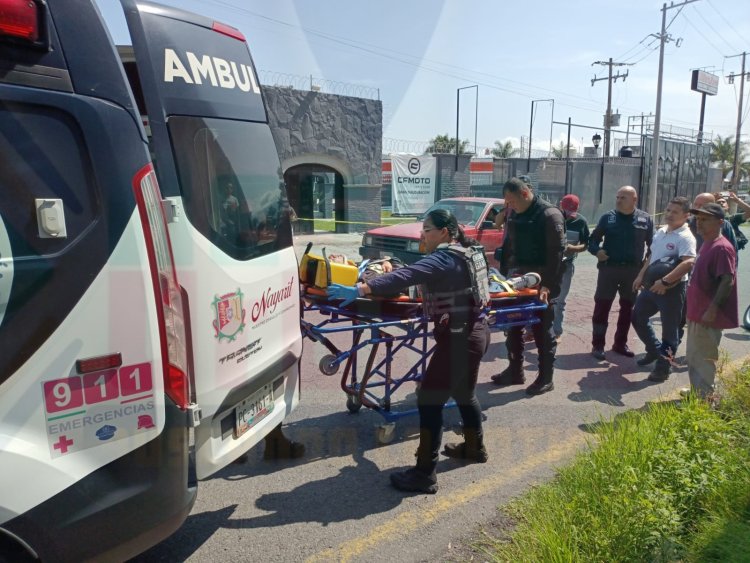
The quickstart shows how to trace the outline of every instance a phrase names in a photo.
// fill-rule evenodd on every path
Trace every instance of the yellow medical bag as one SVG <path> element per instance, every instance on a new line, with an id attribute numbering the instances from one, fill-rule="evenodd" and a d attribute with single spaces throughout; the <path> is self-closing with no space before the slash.
<path id="1" fill-rule="evenodd" d="M 308 253 L 313 244 L 309 242 L 300 262 L 299 269 L 300 279 L 301 283 L 320 288 L 325 288 L 334 283 L 350 286 L 357 284 L 358 274 L 358 268 L 351 260 L 347 260 L 345 264 L 329 261 L 324 247 L 321 256 Z"/>

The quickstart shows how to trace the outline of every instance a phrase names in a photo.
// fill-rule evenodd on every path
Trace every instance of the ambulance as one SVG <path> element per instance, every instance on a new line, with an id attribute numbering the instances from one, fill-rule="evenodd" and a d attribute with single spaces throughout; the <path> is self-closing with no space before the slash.
<path id="1" fill-rule="evenodd" d="M 34 558 L 44 561 L 124 560 L 149 548 L 175 531 L 190 513 L 200 479 L 207 478 L 255 445 L 290 413 L 299 402 L 301 339 L 297 264 L 292 245 L 289 205 L 257 75 L 245 38 L 237 29 L 201 16 L 152 3 L 121 0 L 133 46 L 117 49 L 93 0 L 0 0 L 0 562 Z"/>

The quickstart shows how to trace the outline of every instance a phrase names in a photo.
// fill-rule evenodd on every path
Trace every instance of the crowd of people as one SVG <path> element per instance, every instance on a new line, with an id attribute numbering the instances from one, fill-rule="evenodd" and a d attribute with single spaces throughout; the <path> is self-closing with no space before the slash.
<path id="1" fill-rule="evenodd" d="M 631 324 L 646 348 L 645 354 L 636 361 L 641 366 L 654 365 L 648 379 L 655 382 L 667 381 L 687 326 L 687 361 L 691 388 L 704 399 L 713 393 L 721 331 L 738 326 L 737 253 L 747 241 L 737 226 L 750 218 L 750 206 L 733 193 L 699 194 L 691 204 L 685 196 L 672 198 L 660 218 L 661 226 L 655 230 L 654 218 L 638 207 L 637 191 L 629 185 L 618 189 L 614 208 L 601 216 L 590 233 L 587 220 L 579 212 L 580 200 L 575 194 L 564 195 L 558 207 L 540 198 L 527 177 L 511 178 L 502 188 L 506 209 L 495 222 L 505 231 L 500 260 L 500 273 L 508 278 L 535 272 L 540 276 L 538 299 L 549 306 L 537 313 L 538 321 L 527 328 L 509 327 L 506 341 L 508 366 L 490 379 L 498 386 L 525 384 L 524 347 L 531 336 L 538 352 L 538 371 L 525 393 L 537 396 L 554 390 L 553 376 L 557 345 L 564 332 L 565 304 L 575 271 L 576 255 L 587 250 L 596 257 L 598 271 L 592 318 L 592 356 L 599 361 L 605 360 L 608 320 L 615 297 L 619 296 L 619 311 L 611 352 L 630 358 L 636 356 L 627 343 Z M 475 393 L 479 366 L 490 340 L 484 308 L 489 299 L 487 268 L 479 243 L 466 237 L 455 216 L 447 209 L 429 211 L 423 220 L 422 241 L 428 255 L 415 263 L 353 286 L 331 285 L 327 294 L 343 306 L 368 295 L 386 295 L 419 284 L 426 313 L 434 324 L 435 347 L 417 391 L 420 430 L 415 467 L 390 475 L 396 489 L 425 493 L 437 492 L 436 468 L 442 439 L 443 406 L 451 396 L 458 405 L 464 428 L 464 442 L 444 446 L 443 455 L 471 462 L 486 462 L 489 456 L 483 441 L 481 409 Z M 661 336 L 657 336 L 650 319 L 658 313 L 661 319 Z M 735 202 L 738 212 L 727 216 L 729 202 Z"/>

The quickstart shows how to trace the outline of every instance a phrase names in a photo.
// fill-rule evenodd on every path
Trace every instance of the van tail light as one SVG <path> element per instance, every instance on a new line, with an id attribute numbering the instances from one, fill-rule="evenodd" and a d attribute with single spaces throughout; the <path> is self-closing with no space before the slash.
<path id="1" fill-rule="evenodd" d="M 47 9 L 44 0 L 0 0 L 0 41 L 24 48 L 28 47 L 37 50 L 45 51 L 49 49 L 49 35 L 47 31 Z"/>
<path id="2" fill-rule="evenodd" d="M 246 41 L 244 34 L 239 30 L 231 26 L 224 24 L 220 22 L 214 21 L 212 26 L 212 30 L 216 32 L 220 33 L 238 40 L 244 42 Z"/>
<path id="3" fill-rule="evenodd" d="M 0 36 L 5 36 L 31 42 L 36 42 L 39 38 L 39 26 L 40 20 L 38 7 L 36 3 L 30 0 L 0 0 Z"/>
<path id="4" fill-rule="evenodd" d="M 133 182 L 135 196 L 144 231 L 150 267 L 156 299 L 160 339 L 164 369 L 165 392 L 181 410 L 186 410 L 190 404 L 190 384 L 188 374 L 186 328 L 181 289 L 177 280 L 170 240 L 162 204 L 161 194 L 152 164 L 148 164 L 135 175 Z"/>

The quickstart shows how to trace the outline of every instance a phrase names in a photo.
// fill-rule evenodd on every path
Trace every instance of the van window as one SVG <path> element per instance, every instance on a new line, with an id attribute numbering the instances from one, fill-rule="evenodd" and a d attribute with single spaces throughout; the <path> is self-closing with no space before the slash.
<path id="1" fill-rule="evenodd" d="M 96 220 L 97 208 L 92 171 L 80 129 L 70 115 L 58 109 L 41 105 L 6 102 L 0 108 L 0 211 L 10 230 L 17 234 L 14 241 L 14 251 L 17 258 L 25 256 L 37 257 L 59 253 L 72 244 Z M 63 199 L 67 238 L 39 238 L 34 202 L 36 198 Z"/>
<path id="2" fill-rule="evenodd" d="M 279 161 L 271 131 L 267 124 L 199 117 L 171 116 L 167 122 L 178 171 L 186 214 L 196 228 L 226 253 L 236 259 L 245 260 L 264 255 L 291 245 L 289 209 Z"/>
<path id="3" fill-rule="evenodd" d="M 81 129 L 68 112 L 50 106 L 3 101 L 0 105 L 0 221 L 3 225 L 4 250 L 0 260 L 0 340 L 3 348 L 0 357 L 0 384 L 25 362 L 68 315 L 109 257 L 109 242 L 98 224 L 101 219 L 93 170 Z M 40 236 L 35 205 L 36 198 L 62 199 L 67 237 L 45 238 Z"/>

